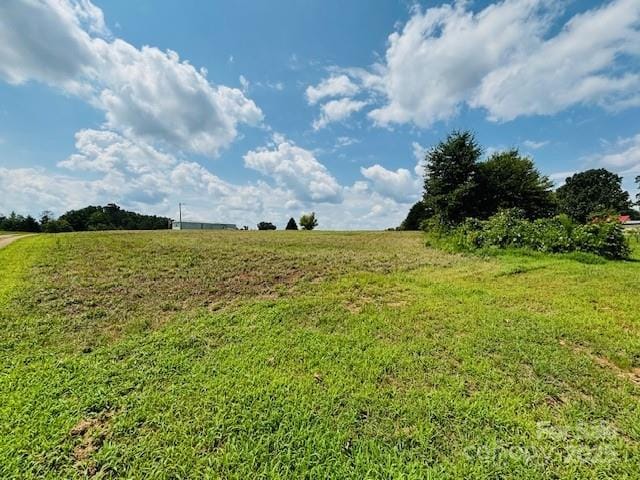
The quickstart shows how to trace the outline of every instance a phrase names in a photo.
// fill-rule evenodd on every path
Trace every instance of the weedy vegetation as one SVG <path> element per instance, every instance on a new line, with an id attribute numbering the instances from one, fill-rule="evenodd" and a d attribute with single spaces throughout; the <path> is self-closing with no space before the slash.
<path id="1" fill-rule="evenodd" d="M 78 233 L 30 236 L 0 250 L 0 478 L 540 478 L 636 478 L 640 468 L 640 244 L 632 238 L 628 260 L 614 261 L 587 253 L 556 254 L 509 249 L 490 255 L 459 254 L 426 247 L 423 232 L 344 233 L 314 232 L 164 232 Z"/>

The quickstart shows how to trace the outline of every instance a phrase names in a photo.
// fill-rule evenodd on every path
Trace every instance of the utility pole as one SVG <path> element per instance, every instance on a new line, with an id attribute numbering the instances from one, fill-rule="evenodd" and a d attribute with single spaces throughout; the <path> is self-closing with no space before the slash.
<path id="1" fill-rule="evenodd" d="M 181 212 L 182 203 L 179 203 L 179 217 L 180 229 L 181 231 L 183 227 L 182 224 L 182 210 Z"/>

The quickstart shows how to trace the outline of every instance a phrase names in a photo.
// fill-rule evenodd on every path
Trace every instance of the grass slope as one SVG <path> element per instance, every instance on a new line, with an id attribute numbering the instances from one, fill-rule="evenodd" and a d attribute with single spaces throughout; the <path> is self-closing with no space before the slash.
<path id="1" fill-rule="evenodd" d="M 640 295 L 640 262 L 583 262 L 587 257 L 510 254 L 487 258 L 453 255 L 425 248 L 422 235 L 405 232 L 365 233 L 284 232 L 157 232 L 153 233 L 93 233 L 33 236 L 0 250 L 0 478 L 510 478 L 636 478 L 640 467 Z"/>

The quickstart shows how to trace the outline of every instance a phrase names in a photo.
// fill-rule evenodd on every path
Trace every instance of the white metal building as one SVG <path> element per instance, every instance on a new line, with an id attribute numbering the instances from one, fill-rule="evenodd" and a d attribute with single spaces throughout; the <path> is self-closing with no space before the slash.
<path id="1" fill-rule="evenodd" d="M 237 230 L 237 226 L 234 224 L 210 223 L 200 222 L 182 222 L 176 221 L 172 223 L 172 229 L 177 230 Z"/>

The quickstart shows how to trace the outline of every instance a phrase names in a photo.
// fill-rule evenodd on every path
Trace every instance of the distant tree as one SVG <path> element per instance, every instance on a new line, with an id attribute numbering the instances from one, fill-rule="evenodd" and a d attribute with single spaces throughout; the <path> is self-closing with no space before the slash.
<path id="1" fill-rule="evenodd" d="M 432 216 L 433 212 L 425 205 L 424 201 L 420 200 L 413 205 L 409 211 L 406 218 L 400 225 L 399 230 L 406 230 L 411 231 L 420 230 L 420 225 L 422 221 Z"/>
<path id="2" fill-rule="evenodd" d="M 567 178 L 565 184 L 556 190 L 559 211 L 568 215 L 577 221 L 584 223 L 593 215 L 602 215 L 610 213 L 617 214 L 628 210 L 633 206 L 628 193 L 621 188 L 622 177 L 604 169 L 592 169 L 583 172 L 577 173 Z"/>
<path id="3" fill-rule="evenodd" d="M 25 217 L 12 211 L 9 217 L 0 216 L 0 230 L 8 231 L 27 232 L 40 232 L 40 225 L 36 219 L 30 215 Z"/>
<path id="4" fill-rule="evenodd" d="M 5 216 L 4 214 L 0 214 L 0 231 L 9 231 L 9 217 Z"/>
<path id="5" fill-rule="evenodd" d="M 493 154 L 487 161 L 478 164 L 477 168 L 475 200 L 478 218 L 488 218 L 503 209 L 518 208 L 524 211 L 525 216 L 532 219 L 550 216 L 555 212 L 555 204 L 551 181 L 537 170 L 531 159 L 520 155 L 517 149 Z"/>
<path id="6" fill-rule="evenodd" d="M 639 205 L 640 207 L 640 175 L 635 178 L 635 181 L 637 185 L 638 190 L 639 190 L 636 196 L 637 205 Z"/>
<path id="7" fill-rule="evenodd" d="M 427 208 L 431 209 L 438 220 L 445 224 L 458 224 L 467 217 L 475 216 L 477 205 L 473 197 L 476 192 L 476 183 L 477 163 L 481 155 L 481 149 L 472 134 L 467 131 L 461 132 L 455 131 L 447 136 L 446 140 L 441 142 L 426 153 L 425 161 L 424 202 Z"/>
<path id="8" fill-rule="evenodd" d="M 97 210 L 90 215 L 87 224 L 87 230 L 113 230 L 117 228 L 113 225 L 110 221 L 109 215 L 105 211 L 101 210 Z"/>
<path id="9" fill-rule="evenodd" d="M 298 226 L 294 218 L 292 217 L 291 217 L 288 222 L 285 228 L 285 230 L 298 230 Z"/>
<path id="10" fill-rule="evenodd" d="M 67 221 L 63 219 L 59 219 L 57 220 L 50 220 L 42 226 L 42 231 L 46 233 L 53 233 L 70 232 L 74 230 Z"/>
<path id="11" fill-rule="evenodd" d="M 313 212 L 309 214 L 303 214 L 300 219 L 299 222 L 300 226 L 305 230 L 313 230 L 318 224 L 318 222 L 315 215 L 315 212 Z"/>
<path id="12" fill-rule="evenodd" d="M 46 210 L 41 213 L 40 218 L 40 227 L 42 232 L 48 233 L 52 233 L 67 232 L 72 231 L 72 227 L 67 221 L 63 220 L 58 220 L 57 221 L 52 211 Z"/>
<path id="13" fill-rule="evenodd" d="M 21 231 L 30 232 L 41 232 L 40 225 L 38 222 L 33 216 L 29 215 L 24 219 L 23 225 L 20 229 Z"/>
<path id="14" fill-rule="evenodd" d="M 257 224 L 258 231 L 259 230 L 276 230 L 276 226 L 269 222 L 265 222 L 263 221 Z"/>
<path id="15" fill-rule="evenodd" d="M 60 216 L 59 220 L 65 220 L 76 231 L 117 229 L 122 230 L 144 230 L 165 229 L 169 228 L 169 219 L 165 217 L 161 217 L 153 215 L 145 215 L 121 209 L 118 205 L 112 203 L 105 206 L 89 206 L 82 209 L 69 211 Z"/>
<path id="16" fill-rule="evenodd" d="M 48 210 L 43 210 L 40 216 L 40 224 L 43 229 L 46 224 L 51 221 L 55 220 L 55 217 L 52 211 Z"/>

